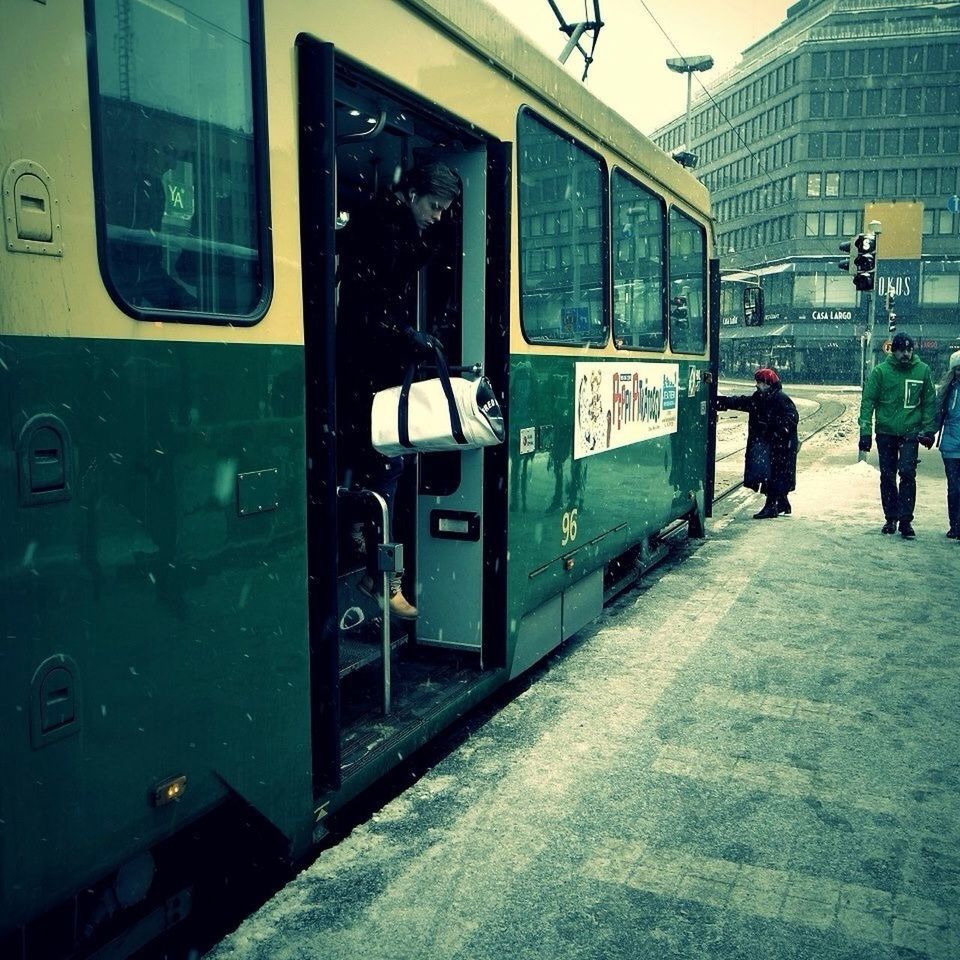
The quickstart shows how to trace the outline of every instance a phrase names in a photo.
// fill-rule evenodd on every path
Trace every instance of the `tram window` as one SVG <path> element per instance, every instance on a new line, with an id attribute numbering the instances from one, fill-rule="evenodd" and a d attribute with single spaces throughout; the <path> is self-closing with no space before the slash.
<path id="1" fill-rule="evenodd" d="M 520 237 L 522 324 L 525 336 L 530 342 L 603 345 L 607 340 L 607 267 L 605 172 L 603 161 L 565 135 L 523 109 L 518 120 Z M 551 221 L 556 224 L 540 229 Z"/>
<path id="2" fill-rule="evenodd" d="M 663 289 L 665 206 L 663 200 L 618 170 L 614 174 L 612 182 L 613 236 L 613 293 L 614 337 L 617 348 L 663 350 L 665 343 Z"/>
<path id="3" fill-rule="evenodd" d="M 669 243 L 670 259 L 670 273 L 669 294 L 671 307 L 670 342 L 673 351 L 683 353 L 704 353 L 706 343 L 705 276 L 706 272 L 705 251 L 705 235 L 703 227 L 675 208 L 671 208 L 669 218 L 670 239 Z"/>
<path id="4" fill-rule="evenodd" d="M 256 319 L 265 301 L 269 260 L 260 188 L 265 182 L 257 141 L 260 118 L 254 113 L 254 66 L 249 0 L 128 0 L 121 24 L 115 0 L 90 0 L 96 48 L 92 78 L 101 270 L 116 299 L 134 316 L 195 315 L 231 321 Z"/>

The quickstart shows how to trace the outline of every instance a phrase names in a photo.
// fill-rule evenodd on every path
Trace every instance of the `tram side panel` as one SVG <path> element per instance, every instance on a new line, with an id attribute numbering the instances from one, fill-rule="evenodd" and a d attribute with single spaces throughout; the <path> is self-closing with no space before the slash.
<path id="1" fill-rule="evenodd" d="M 236 797 L 301 845 L 310 832 L 311 803 L 304 513 L 303 349 L 270 313 L 250 327 L 131 318 L 107 293 L 95 231 L 90 123 L 87 66 L 82 56 L 83 10 L 53 16 L 50 7 L 31 3 L 11 27 L 14 35 L 43 37 L 45 56 L 3 62 L 0 107 L 8 122 L 0 150 L 0 171 L 25 158 L 43 168 L 55 192 L 62 226 L 62 252 L 52 255 L 33 249 L 0 248 L 0 416 L 7 425 L 0 453 L 0 700 L 8 714 L 0 754 L 0 935 L 111 875 L 121 864 L 178 833 L 229 798 Z M 163 154 L 173 141 L 189 149 L 171 112 L 143 109 L 143 122 L 110 141 L 117 157 L 127 148 Z M 223 149 L 219 135 L 237 137 L 212 125 L 195 149 Z M 197 192 L 229 198 L 229 184 L 198 183 Z M 145 180 L 140 166 L 126 167 L 131 196 Z M 152 120 L 166 125 L 149 151 Z M 167 29 L 195 29 L 179 19 L 168 19 Z M 195 170 L 215 169 L 187 151 Z"/>
<path id="2" fill-rule="evenodd" d="M 706 424 L 704 362 L 698 360 L 578 359 L 530 354 L 515 355 L 511 362 L 509 587 L 512 604 L 508 627 L 514 644 L 513 675 L 517 675 L 599 613 L 602 604 L 604 565 L 631 547 L 643 544 L 673 520 L 695 513 L 702 520 L 705 471 Z"/>

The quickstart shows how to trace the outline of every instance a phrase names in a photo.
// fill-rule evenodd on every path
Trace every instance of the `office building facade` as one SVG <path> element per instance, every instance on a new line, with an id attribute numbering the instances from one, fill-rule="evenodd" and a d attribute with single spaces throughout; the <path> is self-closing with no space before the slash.
<path id="1" fill-rule="evenodd" d="M 950 351 L 960 349 L 960 51 L 960 6 L 946 0 L 799 0 L 779 27 L 744 51 L 740 64 L 693 103 L 686 148 L 699 158 L 696 173 L 712 192 L 723 271 L 754 271 L 762 278 L 766 307 L 765 325 L 750 328 L 732 314 L 721 319 L 721 365 L 725 376 L 747 373 L 760 364 L 775 364 L 793 381 L 857 383 L 868 344 L 879 354 L 889 330 L 885 297 L 877 296 L 871 338 L 869 296 L 856 292 L 851 275 L 840 270 L 840 243 L 867 228 L 863 212 L 869 204 L 903 203 L 916 212 L 921 241 L 911 263 L 879 237 L 878 292 L 892 292 L 897 329 L 911 334 L 936 373 L 945 369 Z M 653 134 L 653 139 L 669 153 L 684 145 L 685 119 L 682 115 Z"/>

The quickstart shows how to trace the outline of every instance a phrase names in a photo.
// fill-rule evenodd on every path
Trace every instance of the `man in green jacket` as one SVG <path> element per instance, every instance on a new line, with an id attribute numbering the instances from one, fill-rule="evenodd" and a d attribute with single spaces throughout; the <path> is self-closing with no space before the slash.
<path id="1" fill-rule="evenodd" d="M 916 493 L 916 472 L 919 444 L 931 449 L 935 438 L 936 392 L 929 367 L 913 355 L 914 341 L 903 333 L 894 336 L 891 355 L 872 370 L 864 386 L 859 418 L 860 433 L 859 450 L 867 453 L 871 448 L 871 430 L 875 414 L 880 474 L 881 501 L 886 520 L 881 533 L 894 534 L 898 524 L 901 536 L 908 539 L 916 537 L 912 524 Z"/>

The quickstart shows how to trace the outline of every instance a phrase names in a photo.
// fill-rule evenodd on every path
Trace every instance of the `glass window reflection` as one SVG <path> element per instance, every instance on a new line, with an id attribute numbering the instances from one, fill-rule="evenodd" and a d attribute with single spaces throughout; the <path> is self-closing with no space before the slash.
<path id="1" fill-rule="evenodd" d="M 602 161 L 562 133 L 524 110 L 518 120 L 521 287 L 522 323 L 525 336 L 532 342 L 605 344 L 607 337 L 605 170 Z M 531 223 L 538 223 L 536 233 Z"/>
<path id="2" fill-rule="evenodd" d="M 614 335 L 617 348 L 662 350 L 665 345 L 663 255 L 665 223 L 663 200 L 618 170 L 613 178 L 613 246 L 614 254 L 613 287 Z"/>
<path id="3" fill-rule="evenodd" d="M 93 6 L 96 52 L 100 232 L 105 246 L 105 273 L 116 294 L 135 311 L 249 317 L 256 314 L 265 294 L 267 254 L 262 248 L 255 125 L 250 11 L 246 0 L 184 0 L 175 4 L 159 0 L 129 0 L 122 26 L 114 0 L 95 0 Z M 239 78 L 236 82 L 224 83 L 223 77 Z"/>

